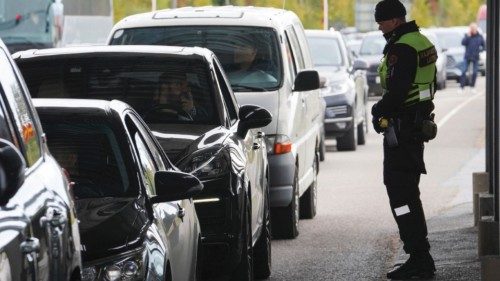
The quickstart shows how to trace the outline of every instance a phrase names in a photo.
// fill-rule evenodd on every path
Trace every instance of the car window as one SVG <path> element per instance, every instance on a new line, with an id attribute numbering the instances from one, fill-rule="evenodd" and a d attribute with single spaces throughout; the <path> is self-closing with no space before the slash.
<path id="1" fill-rule="evenodd" d="M 3 107 L 3 104 L 0 100 L 0 138 L 3 139 L 7 140 L 12 143 L 16 144 L 18 143 L 14 141 L 15 138 L 13 139 L 8 120 L 8 116 L 5 111 Z"/>
<path id="2" fill-rule="evenodd" d="M 287 29 L 286 33 L 290 43 L 291 48 L 294 58 L 296 64 L 296 68 L 299 71 L 305 68 L 304 60 L 302 56 L 300 44 L 299 43 L 296 35 L 295 32 L 292 27 L 291 27 Z"/>
<path id="3" fill-rule="evenodd" d="M 308 36 L 307 40 L 308 40 L 314 66 L 341 66 L 345 65 L 342 54 L 339 40 L 335 38 L 321 37 L 316 37 Z"/>
<path id="4" fill-rule="evenodd" d="M 129 114 L 128 117 L 132 120 L 135 125 L 135 126 L 139 131 L 145 143 L 149 149 L 151 153 L 152 158 L 153 158 L 155 163 L 158 168 L 158 170 L 166 170 L 167 168 L 165 165 L 163 153 L 158 146 L 155 141 L 155 140 L 151 134 L 147 133 L 146 129 L 134 114 Z"/>
<path id="5" fill-rule="evenodd" d="M 138 191 L 132 183 L 129 175 L 133 176 L 133 173 L 129 173 L 123 147 L 120 143 L 115 133 L 108 124 L 95 121 L 58 122 L 53 119 L 47 119 L 41 114 L 42 125 L 47 136 L 47 143 L 51 153 L 62 167 L 66 170 L 69 175 L 70 181 L 74 182 L 73 193 L 77 199 L 109 197 L 128 197 L 136 195 Z"/>
<path id="6" fill-rule="evenodd" d="M 278 89 L 282 83 L 282 74 L 279 43 L 274 29 L 261 27 L 237 26 L 174 26 L 172 27 L 150 27 L 119 30 L 112 36 L 111 45 L 150 45 L 195 46 L 208 48 L 216 54 L 222 65 L 229 79 L 234 91 L 260 91 L 254 88 L 263 88 L 267 90 Z M 251 90 L 246 86 L 255 87 Z"/>
<path id="7" fill-rule="evenodd" d="M 0 53 L 0 80 L 2 91 L 6 98 L 19 134 L 22 145 L 21 149 L 23 152 L 26 159 L 27 165 L 29 167 L 36 163 L 41 156 L 41 150 L 39 140 L 39 135 L 33 117 L 33 112 L 31 112 L 28 102 L 11 64 L 7 57 L 7 54 L 2 50 Z"/>
<path id="8" fill-rule="evenodd" d="M 288 67 L 289 65 L 288 71 L 291 78 L 291 81 L 294 81 L 295 77 L 297 73 L 297 69 L 295 61 L 294 55 L 292 52 L 290 40 L 289 41 L 288 35 L 285 34 L 286 42 L 286 55 L 288 62 Z"/>
<path id="9" fill-rule="evenodd" d="M 221 125 L 221 120 L 218 114 L 215 96 L 207 63 L 200 56 L 193 59 L 187 58 L 175 58 L 155 55 L 151 56 L 126 54 L 111 56 L 103 53 L 102 57 L 95 57 L 91 59 L 69 58 L 60 57 L 50 58 L 50 65 L 47 61 L 39 60 L 31 62 L 18 62 L 33 97 L 46 98 L 79 98 L 112 100 L 116 99 L 124 101 L 130 105 L 138 112 L 148 125 L 157 124 L 163 125 L 170 124 L 188 124 Z"/>
<path id="10" fill-rule="evenodd" d="M 214 70 L 215 72 L 218 85 L 224 99 L 224 103 L 225 103 L 228 111 L 229 117 L 231 121 L 231 124 L 234 124 L 238 119 L 238 115 L 237 111 L 239 107 L 234 98 L 233 94 L 229 88 L 227 86 L 227 81 L 224 76 L 222 70 L 217 62 L 214 65 Z"/>
<path id="11" fill-rule="evenodd" d="M 375 35 L 365 36 L 361 44 L 360 50 L 359 53 L 361 55 L 382 55 L 386 42 L 385 38 L 384 38 L 381 33 L 380 35 Z"/>
<path id="12" fill-rule="evenodd" d="M 144 181 L 148 195 L 152 196 L 156 195 L 156 193 L 154 181 L 154 177 L 157 170 L 155 163 L 146 145 L 139 132 L 135 132 L 134 135 L 134 139 L 139 157 L 142 169 L 142 173 Z"/>

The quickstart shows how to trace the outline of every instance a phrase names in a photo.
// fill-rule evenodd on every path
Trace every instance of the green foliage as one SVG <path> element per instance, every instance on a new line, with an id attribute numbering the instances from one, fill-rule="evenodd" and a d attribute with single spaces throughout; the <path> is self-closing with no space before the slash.
<path id="1" fill-rule="evenodd" d="M 416 20 L 419 25 L 423 27 L 434 26 L 448 26 L 467 25 L 476 20 L 477 12 L 479 8 L 486 1 L 482 0 L 414 0 L 412 6 L 411 17 Z"/>

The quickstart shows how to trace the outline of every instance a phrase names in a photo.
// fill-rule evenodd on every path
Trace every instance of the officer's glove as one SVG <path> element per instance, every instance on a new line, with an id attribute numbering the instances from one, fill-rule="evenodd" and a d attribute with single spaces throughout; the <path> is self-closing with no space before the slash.
<path id="1" fill-rule="evenodd" d="M 377 132 L 379 134 L 383 132 L 384 132 L 384 130 L 380 125 L 380 123 L 379 118 L 375 117 L 373 117 L 372 120 L 373 127 L 376 133 Z"/>

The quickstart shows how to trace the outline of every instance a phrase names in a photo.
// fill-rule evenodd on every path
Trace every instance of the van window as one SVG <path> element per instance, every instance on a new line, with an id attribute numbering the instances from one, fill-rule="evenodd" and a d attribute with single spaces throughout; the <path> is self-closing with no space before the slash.
<path id="1" fill-rule="evenodd" d="M 30 107 L 25 97 L 25 94 L 20 85 L 16 75 L 5 52 L 1 51 L 0 54 L 0 80 L 2 91 L 6 98 L 13 114 L 13 118 L 19 134 L 22 145 L 21 149 L 24 153 L 28 167 L 29 167 L 36 163 L 41 156 L 41 150 L 39 142 L 39 136 L 36 125 L 33 119 L 33 112 L 31 112 Z"/>
<path id="2" fill-rule="evenodd" d="M 32 96 L 39 98 L 78 98 L 111 100 L 116 99 L 124 101 L 130 105 L 138 112 L 148 125 L 159 124 L 161 128 L 169 124 L 186 124 L 217 125 L 221 124 L 207 63 L 203 59 L 175 58 L 154 55 L 154 56 L 124 54 L 123 56 L 104 54 L 102 58 L 95 57 L 91 60 L 83 58 L 50 58 L 50 62 L 39 60 L 18 63 Z"/>
<path id="3" fill-rule="evenodd" d="M 300 45 L 295 32 L 292 27 L 291 27 L 286 30 L 286 33 L 289 39 L 291 44 L 292 52 L 293 52 L 295 61 L 298 71 L 303 70 L 305 67 L 304 58 L 302 57 L 302 53 Z"/>
<path id="4" fill-rule="evenodd" d="M 270 28 L 241 26 L 175 26 L 171 27 L 150 27 L 119 30 L 114 34 L 111 45 L 162 45 L 200 47 L 208 48 L 216 54 L 228 77 L 234 91 L 264 91 L 278 89 L 282 83 L 282 74 L 280 49 L 275 30 Z"/>
<path id="5" fill-rule="evenodd" d="M 297 73 L 297 65 L 295 61 L 294 55 L 292 51 L 290 40 L 289 41 L 288 35 L 285 34 L 286 42 L 286 55 L 288 63 L 288 71 L 291 78 L 292 83 L 293 82 Z"/>

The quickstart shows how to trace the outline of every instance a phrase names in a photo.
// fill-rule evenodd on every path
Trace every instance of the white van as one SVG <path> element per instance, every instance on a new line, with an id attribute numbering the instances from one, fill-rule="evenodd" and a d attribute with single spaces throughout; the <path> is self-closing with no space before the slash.
<path id="1" fill-rule="evenodd" d="M 317 180 L 320 153 L 324 145 L 323 136 L 324 101 L 319 95 L 319 76 L 313 67 L 303 27 L 299 19 L 292 11 L 270 8 L 225 6 L 223 7 L 189 7 L 151 12 L 127 17 L 115 25 L 110 35 L 109 44 L 116 45 L 159 45 L 196 46 L 209 48 L 216 54 L 226 73 L 239 104 L 254 104 L 264 107 L 273 114 L 273 122 L 261 130 L 260 136 L 265 137 L 268 145 L 268 157 L 270 169 L 270 195 L 273 233 L 274 237 L 293 238 L 298 235 L 298 218 L 313 218 L 316 212 Z"/>

